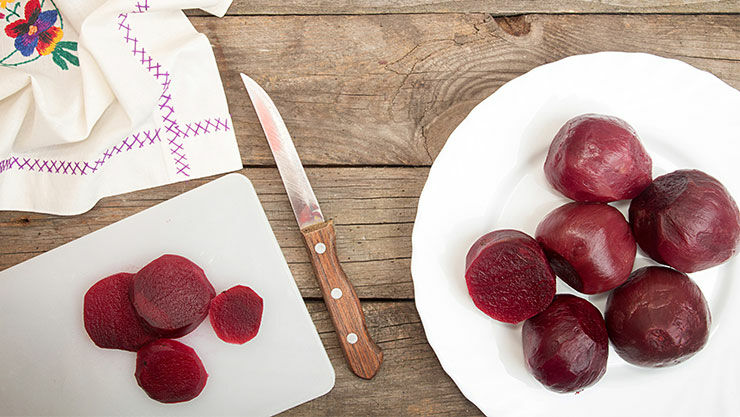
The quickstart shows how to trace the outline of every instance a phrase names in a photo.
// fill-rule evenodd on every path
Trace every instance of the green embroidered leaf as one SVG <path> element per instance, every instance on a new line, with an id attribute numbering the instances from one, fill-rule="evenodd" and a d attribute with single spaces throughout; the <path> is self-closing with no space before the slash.
<path id="1" fill-rule="evenodd" d="M 55 48 L 54 54 L 59 56 L 65 59 L 75 66 L 79 66 L 79 61 L 78 57 L 75 56 L 65 50 L 61 49 L 57 50 Z"/>
<path id="2" fill-rule="evenodd" d="M 55 63 L 63 70 L 67 70 L 68 66 L 66 62 L 62 59 L 60 55 L 55 53 L 52 53 L 52 57 L 54 62 Z"/>
<path id="3" fill-rule="evenodd" d="M 16 17 L 21 18 L 20 14 L 16 10 L 21 6 L 20 1 L 19 3 L 15 3 L 14 8 L 12 11 L 9 6 L 6 6 L 6 10 L 11 13 L 5 18 L 7 22 L 10 22 L 11 17 L 15 16 Z"/>
<path id="4" fill-rule="evenodd" d="M 78 46 L 77 42 L 69 41 L 64 41 L 57 43 L 57 48 L 68 49 L 72 51 L 76 51 L 78 47 Z"/>

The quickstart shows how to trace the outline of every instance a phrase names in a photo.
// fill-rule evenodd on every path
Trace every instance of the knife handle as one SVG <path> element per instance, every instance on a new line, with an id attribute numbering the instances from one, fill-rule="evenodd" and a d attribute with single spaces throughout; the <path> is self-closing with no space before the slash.
<path id="1" fill-rule="evenodd" d="M 357 376 L 366 379 L 372 379 L 378 371 L 383 360 L 383 353 L 369 335 L 360 302 L 353 287 L 343 270 L 338 260 L 336 248 L 336 237 L 333 221 L 331 220 L 318 224 L 313 225 L 301 230 L 308 250 L 316 277 L 318 281 L 331 319 L 335 328 L 340 344 L 351 369 Z"/>

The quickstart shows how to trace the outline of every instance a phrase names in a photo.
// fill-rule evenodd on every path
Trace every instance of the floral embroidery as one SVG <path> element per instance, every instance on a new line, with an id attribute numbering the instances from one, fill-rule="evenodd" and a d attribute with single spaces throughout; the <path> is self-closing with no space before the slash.
<path id="1" fill-rule="evenodd" d="M 63 31 L 58 27 L 53 26 L 56 22 L 58 14 L 56 10 L 50 10 L 42 12 L 38 0 L 31 0 L 26 4 L 25 11 L 26 19 L 19 19 L 5 27 L 5 31 L 7 35 L 15 39 L 15 47 L 24 56 L 30 56 L 35 48 L 40 55 L 47 55 L 51 53 L 63 36 Z"/>
<path id="2" fill-rule="evenodd" d="M 54 10 L 42 11 L 43 3 L 39 5 L 39 0 L 29 0 L 24 7 L 25 19 L 20 17 L 16 11 L 19 4 L 12 10 L 6 7 L 6 11 L 12 12 L 19 18 L 5 27 L 5 35 L 15 39 L 14 43 L 15 49 L 11 54 L 0 60 L 0 64 L 4 66 L 16 66 L 29 63 L 47 55 L 51 55 L 53 62 L 63 70 L 69 69 L 68 63 L 79 67 L 79 59 L 69 51 L 77 51 L 77 42 L 61 41 L 64 35 L 62 18 L 52 0 L 48 0 L 54 5 Z M 24 57 L 31 57 L 35 51 L 38 55 L 24 61 L 12 63 L 6 63 L 17 51 Z M 60 27 L 54 26 L 58 18 L 60 23 Z"/>

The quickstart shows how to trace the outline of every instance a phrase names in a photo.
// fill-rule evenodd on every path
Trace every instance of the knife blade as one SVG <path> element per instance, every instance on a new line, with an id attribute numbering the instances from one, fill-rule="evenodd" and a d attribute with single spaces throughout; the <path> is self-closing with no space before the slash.
<path id="1" fill-rule="evenodd" d="M 241 73 L 242 78 L 267 139 L 275 160 L 300 229 L 325 221 L 312 188 L 308 180 L 290 135 L 284 122 L 273 102 L 264 90 L 253 80 Z"/>
<path id="2" fill-rule="evenodd" d="M 341 267 L 336 250 L 336 234 L 332 220 L 325 220 L 287 128 L 277 108 L 266 92 L 253 80 L 244 74 L 240 74 L 271 149 L 301 232 L 328 311 L 335 328 L 341 346 L 350 368 L 358 376 L 365 379 L 372 379 L 376 374 L 383 360 L 383 353 L 371 337 L 367 329 L 364 315 L 354 288 Z"/>

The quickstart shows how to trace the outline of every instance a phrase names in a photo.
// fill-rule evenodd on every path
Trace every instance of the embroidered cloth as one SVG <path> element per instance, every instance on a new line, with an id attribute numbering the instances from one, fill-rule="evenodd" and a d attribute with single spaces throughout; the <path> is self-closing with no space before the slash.
<path id="1" fill-rule="evenodd" d="M 18 210 L 70 215 L 88 211 L 102 197 L 240 169 L 242 165 L 221 81 L 210 42 L 193 28 L 182 9 L 197 8 L 222 17 L 232 0 L 0 0 L 0 210 Z"/>

